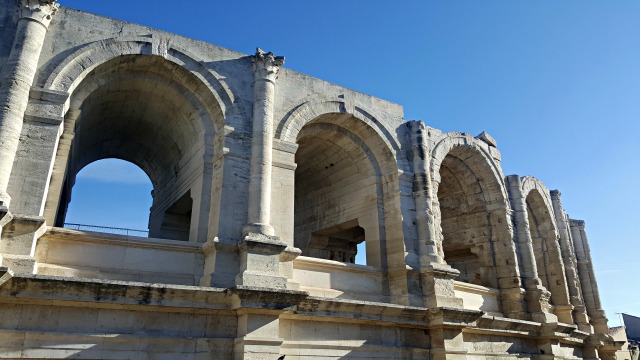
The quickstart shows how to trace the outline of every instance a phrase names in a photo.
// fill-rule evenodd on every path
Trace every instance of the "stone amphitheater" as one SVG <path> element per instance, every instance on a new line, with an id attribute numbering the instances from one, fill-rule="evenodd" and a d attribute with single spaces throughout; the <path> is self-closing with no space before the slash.
<path id="1" fill-rule="evenodd" d="M 444 133 L 419 121 L 404 120 L 402 106 L 287 69 L 282 57 L 260 50 L 251 56 L 162 31 L 61 7 L 53 0 L 0 0 L 0 358 L 149 359 L 360 359 L 614 359 L 619 344 L 611 339 L 598 293 L 584 221 L 570 219 L 562 206 L 560 191 L 550 190 L 534 177 L 503 174 L 497 142 L 488 134 Z M 139 165 L 154 183 L 148 238 L 67 229 L 63 227 L 76 176 L 88 163 L 114 157 Z M 358 250 L 366 252 L 366 265 L 354 264 Z"/>

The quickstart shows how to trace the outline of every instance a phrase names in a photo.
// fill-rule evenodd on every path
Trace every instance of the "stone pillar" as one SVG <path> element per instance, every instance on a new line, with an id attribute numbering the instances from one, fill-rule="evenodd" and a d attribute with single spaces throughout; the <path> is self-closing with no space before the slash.
<path id="1" fill-rule="evenodd" d="M 294 195 L 295 181 L 295 170 L 297 166 L 295 162 L 295 154 L 298 148 L 298 144 L 288 142 L 281 140 L 274 141 L 272 169 L 273 173 L 271 213 L 276 215 L 271 219 L 271 224 L 282 241 L 287 244 L 287 248 L 280 256 L 280 274 L 287 277 L 288 281 L 287 288 L 293 290 L 299 289 L 299 284 L 293 280 L 293 261 L 301 254 L 301 250 L 295 247 L 294 239 L 295 235 L 294 213 L 295 193 Z"/>
<path id="2" fill-rule="evenodd" d="M 496 274 L 500 296 L 501 309 L 506 317 L 527 320 L 528 316 L 525 292 L 522 286 L 515 244 L 513 240 L 512 217 L 512 211 L 510 208 L 504 209 L 503 204 L 499 204 L 495 209 L 487 209 L 490 229 L 490 238 L 486 243 L 481 258 L 485 267 L 493 266 Z"/>
<path id="3" fill-rule="evenodd" d="M 247 224 L 244 229 L 244 233 L 257 233 L 265 235 L 274 235 L 273 228 L 270 224 L 271 184 L 273 136 L 273 118 L 275 95 L 275 83 L 280 67 L 284 62 L 284 57 L 277 57 L 270 52 L 266 53 L 258 48 L 253 61 L 254 71 L 254 89 L 252 135 L 252 147 L 250 169 L 250 182 L 249 187 Z"/>
<path id="4" fill-rule="evenodd" d="M 411 121 L 409 124 L 411 131 L 412 150 L 414 175 L 413 188 L 413 195 L 415 203 L 416 213 L 416 225 L 419 241 L 419 246 L 421 262 L 445 264 L 443 253 L 442 246 L 436 237 L 436 230 L 433 206 L 434 204 L 432 191 L 433 189 L 432 180 L 429 173 L 430 167 L 430 151 L 429 136 L 425 126 L 421 121 Z"/>
<path id="5" fill-rule="evenodd" d="M 568 219 L 561 202 L 561 193 L 557 190 L 550 191 L 553 208 L 560 239 L 560 245 L 567 281 L 568 290 L 573 311 L 572 315 L 575 323 L 581 331 L 591 333 L 593 330 L 590 324 L 583 301 L 581 288 L 578 275 L 577 266 Z"/>
<path id="6" fill-rule="evenodd" d="M 280 316 L 285 312 L 293 308 L 310 295 L 305 292 L 284 290 L 231 288 L 226 291 L 237 314 L 237 333 L 234 342 L 234 360 L 268 360 L 277 359 L 280 355 L 280 348 L 284 340 L 280 331 Z"/>
<path id="7" fill-rule="evenodd" d="M 590 249 L 585 230 L 585 222 L 581 220 L 572 220 L 570 222 L 571 233 L 574 240 L 574 245 L 578 268 L 578 273 L 582 289 L 587 312 L 590 318 L 596 334 L 608 334 L 608 330 L 607 319 L 601 305 L 600 297 L 590 252 Z"/>
<path id="8" fill-rule="evenodd" d="M 236 284 L 241 286 L 260 287 L 283 289 L 287 288 L 287 277 L 280 275 L 280 255 L 287 248 L 287 244 L 274 234 L 274 228 L 270 225 L 273 134 L 273 118 L 275 95 L 275 81 L 280 67 L 284 62 L 284 57 L 276 57 L 270 52 L 266 53 L 258 48 L 253 60 L 254 76 L 254 93 L 250 174 L 247 223 L 243 229 L 244 238 L 239 245 L 240 263 L 240 272 L 236 277 Z"/>
<path id="9" fill-rule="evenodd" d="M 520 176 L 516 175 L 511 175 L 506 177 L 506 181 L 511 205 L 513 211 L 514 235 L 515 241 L 520 255 L 519 259 L 521 262 L 521 275 L 523 279 L 523 285 L 526 291 L 526 298 L 528 309 L 531 314 L 532 320 L 544 323 L 557 321 L 557 317 L 549 312 L 550 305 L 549 302 L 550 293 L 542 285 L 538 275 L 537 266 L 534 254 L 527 211 L 526 198 L 522 192 L 522 184 Z"/>
<path id="10" fill-rule="evenodd" d="M 7 192 L 9 180 L 21 133 L 24 115 L 29 99 L 29 94 L 37 69 L 38 62 L 48 27 L 52 18 L 59 6 L 54 0 L 20 0 L 20 13 L 13 45 L 11 51 L 0 78 L 0 207 L 9 208 L 10 198 Z"/>
<path id="11" fill-rule="evenodd" d="M 418 236 L 418 245 L 421 283 L 425 306 L 430 308 L 439 307 L 452 307 L 463 308 L 462 299 L 455 297 L 454 284 L 453 280 L 459 275 L 459 271 L 446 264 L 444 257 L 441 241 L 437 235 L 436 217 L 439 212 L 439 205 L 437 199 L 437 194 L 433 194 L 434 187 L 430 172 L 431 149 L 432 145 L 429 140 L 430 136 L 429 131 L 421 121 L 411 121 L 406 124 L 410 129 L 413 160 L 413 169 L 414 175 L 413 190 L 416 212 L 416 224 Z"/>
<path id="12" fill-rule="evenodd" d="M 260 360 L 277 359 L 280 354 L 280 347 L 284 340 L 279 335 L 279 319 L 278 315 L 251 313 L 238 315 L 238 336 L 234 342 L 234 360 Z"/>
<path id="13" fill-rule="evenodd" d="M 463 360 L 467 359 L 468 350 L 465 344 L 463 329 L 477 327 L 477 322 L 483 315 L 483 311 L 469 310 L 461 310 L 442 308 L 429 309 L 428 314 L 428 328 L 431 345 L 430 352 L 430 360 Z"/>

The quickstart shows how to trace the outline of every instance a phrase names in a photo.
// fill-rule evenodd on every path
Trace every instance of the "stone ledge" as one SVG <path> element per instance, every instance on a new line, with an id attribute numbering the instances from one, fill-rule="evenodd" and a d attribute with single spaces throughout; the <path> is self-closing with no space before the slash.
<path id="1" fill-rule="evenodd" d="M 308 292 L 295 290 L 277 289 L 238 285 L 224 290 L 226 294 L 231 295 L 233 302 L 233 308 L 237 309 L 256 308 L 262 311 L 266 309 L 273 310 L 293 310 L 293 307 L 309 296 Z"/>
<path id="2" fill-rule="evenodd" d="M 25 123 L 32 123 L 59 126 L 64 122 L 64 118 L 52 115 L 36 114 L 26 113 L 24 117 Z"/>
<path id="3" fill-rule="evenodd" d="M 310 270 L 321 268 L 345 272 L 362 273 L 381 273 L 383 269 L 371 266 L 347 263 L 330 260 L 316 258 L 304 256 L 299 256 L 294 262 L 294 269 L 312 269 Z"/>
<path id="4" fill-rule="evenodd" d="M 374 345 L 365 343 L 361 340 L 346 340 L 342 339 L 338 341 L 310 340 L 286 340 L 281 344 L 281 349 L 295 349 L 296 351 L 305 350 L 324 350 L 328 352 L 343 351 L 354 351 L 375 352 L 379 354 L 384 353 L 389 354 L 393 354 L 399 351 L 398 347 L 386 345 Z M 426 360 L 431 349 L 427 348 L 404 346 L 401 350 L 406 352 L 409 351 L 419 351 Z M 396 358 L 392 355 L 386 355 L 390 358 Z M 381 359 L 380 355 L 378 355 L 377 359 Z"/>
<path id="5" fill-rule="evenodd" d="M 276 150 L 281 151 L 286 153 L 295 154 L 299 146 L 297 143 L 294 143 L 279 139 L 274 139 L 273 144 L 273 149 Z"/>
<path id="6" fill-rule="evenodd" d="M 45 223 L 44 217 L 16 213 L 12 213 L 11 221 L 3 226 L 3 238 L 5 234 L 15 234 L 19 235 L 31 233 L 34 233 L 41 229 Z"/>
<path id="7" fill-rule="evenodd" d="M 286 318 L 296 318 L 302 316 L 325 321 L 333 321 L 357 323 L 362 322 L 391 323 L 397 326 L 407 326 L 425 329 L 442 327 L 453 328 L 463 328 L 475 325 L 476 321 L 483 316 L 484 312 L 480 311 L 449 308 L 436 308 L 430 309 L 421 307 L 408 306 L 393 304 L 354 300 L 336 299 L 329 299 L 310 296 L 301 302 L 293 313 L 282 315 Z"/>
<path id="8" fill-rule="evenodd" d="M 491 334 L 498 334 L 506 332 L 523 336 L 539 339 L 553 339 L 567 343 L 581 345 L 590 338 L 591 334 L 578 330 L 576 326 L 571 324 L 553 323 L 542 324 L 537 322 L 515 319 L 484 315 L 477 323 L 477 327 L 465 329 L 465 332 Z"/>
<path id="9" fill-rule="evenodd" d="M 80 303 L 96 303 L 100 306 L 126 308 L 135 308 L 143 306 L 158 306 L 174 309 L 171 311 L 186 312 L 232 309 L 231 300 L 224 289 L 181 285 L 170 285 L 123 281 L 119 281 L 37 275 L 11 275 L 0 284 L 0 299 L 4 302 L 16 302 L 20 303 L 35 302 L 62 302 L 69 306 L 76 302 L 80 306 L 87 306 Z"/>
<path id="10" fill-rule="evenodd" d="M 454 284 L 455 290 L 464 291 L 476 294 L 486 294 L 494 296 L 498 296 L 500 293 L 500 291 L 496 289 L 483 286 L 454 280 Z"/>
<path id="11" fill-rule="evenodd" d="M 159 249 L 185 252 L 196 253 L 203 253 L 201 243 L 192 243 L 183 241 L 153 238 L 147 238 L 131 236 L 112 234 L 77 230 L 55 227 L 49 227 L 46 233 L 39 239 L 53 241 L 67 241 L 91 243 L 105 245 L 123 246 L 140 248 Z"/>
<path id="12" fill-rule="evenodd" d="M 146 282 L 153 283 L 175 285 L 185 285 L 189 286 L 194 284 L 194 273 L 172 272 L 169 267 L 163 272 L 142 270 L 138 269 L 109 268 L 105 267 L 73 265 L 57 263 L 41 262 L 36 260 L 37 271 L 36 274 L 46 276 L 58 276 L 66 278 L 81 278 L 105 280 L 131 281 L 134 282 L 144 282 L 146 281 L 141 279 L 148 279 Z"/>
<path id="13" fill-rule="evenodd" d="M 400 324 L 427 329 L 427 309 L 425 308 L 356 300 L 336 299 L 332 299 L 310 296 L 299 304 L 293 313 L 282 316 L 294 318 L 301 316 L 307 317 L 311 319 L 317 318 L 321 318 L 326 321 L 355 322 L 379 322 Z"/>
<path id="14" fill-rule="evenodd" d="M 264 235 L 259 233 L 249 232 L 244 237 L 237 245 L 241 252 L 250 252 L 268 255 L 267 254 L 275 255 L 273 254 L 279 254 L 286 249 L 288 245 L 277 236 Z"/>

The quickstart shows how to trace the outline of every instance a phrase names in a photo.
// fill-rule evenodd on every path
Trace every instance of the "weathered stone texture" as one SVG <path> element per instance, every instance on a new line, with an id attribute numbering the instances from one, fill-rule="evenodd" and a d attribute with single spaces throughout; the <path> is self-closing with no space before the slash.
<path id="1" fill-rule="evenodd" d="M 0 0 L 0 245 L 0 358 L 85 358 L 275 359 L 285 354 L 287 359 L 610 359 L 616 348 L 607 332 L 583 221 L 569 220 L 557 193 L 533 177 L 504 176 L 497 142 L 490 134 L 444 133 L 421 122 L 404 120 L 402 106 L 286 69 L 283 58 L 258 49 L 255 55 L 247 55 L 165 32 L 65 8 L 55 11 L 54 1 Z M 77 173 L 86 165 L 111 156 L 129 161 L 144 169 L 154 186 L 147 238 L 62 229 Z M 365 251 L 366 265 L 354 264 L 359 251 Z"/>

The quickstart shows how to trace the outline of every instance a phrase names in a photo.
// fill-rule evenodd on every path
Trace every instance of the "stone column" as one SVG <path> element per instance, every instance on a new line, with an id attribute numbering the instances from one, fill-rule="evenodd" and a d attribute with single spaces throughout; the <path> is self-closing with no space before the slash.
<path id="1" fill-rule="evenodd" d="M 258 360 L 277 359 L 280 354 L 280 347 L 285 340 L 279 336 L 279 315 L 250 313 L 245 313 L 238 316 L 238 335 L 234 342 L 234 360 Z"/>
<path id="2" fill-rule="evenodd" d="M 526 298 L 528 309 L 531 314 L 532 320 L 544 323 L 557 321 L 556 316 L 549 313 L 549 301 L 550 295 L 549 291 L 542 286 L 539 277 L 534 253 L 527 212 L 526 199 L 522 191 L 522 184 L 520 176 L 516 175 L 511 175 L 506 177 L 506 181 L 511 205 L 513 211 L 514 235 L 515 241 L 520 254 L 519 259 L 521 262 L 521 275 L 523 279 L 523 285 L 526 290 Z"/>
<path id="3" fill-rule="evenodd" d="M 413 188 L 413 195 L 415 203 L 416 213 L 416 225 L 419 241 L 419 247 L 421 262 L 428 263 L 445 263 L 443 256 L 442 246 L 436 238 L 436 229 L 434 216 L 435 212 L 433 209 L 434 204 L 432 191 L 433 189 L 432 180 L 429 172 L 430 168 L 430 154 L 429 137 L 424 124 L 420 121 L 411 121 L 409 124 L 411 131 L 412 150 L 414 175 Z"/>
<path id="4" fill-rule="evenodd" d="M 284 57 L 274 56 L 272 52 L 266 53 L 258 48 L 253 61 L 254 73 L 254 89 L 252 135 L 252 151 L 250 167 L 250 182 L 249 187 L 247 224 L 244 229 L 244 233 L 257 233 L 265 235 L 274 235 L 273 228 L 270 224 L 271 184 L 273 136 L 273 118 L 275 95 L 275 83 L 280 67 L 284 62 Z"/>
<path id="5" fill-rule="evenodd" d="M 483 315 L 483 311 L 440 308 L 428 309 L 428 329 L 431 345 L 429 358 L 432 360 L 467 360 L 468 349 L 465 345 L 465 341 L 463 331 L 466 328 L 472 328 L 477 327 L 477 322 Z"/>
<path id="6" fill-rule="evenodd" d="M 268 360 L 277 359 L 280 355 L 280 348 L 284 340 L 280 330 L 280 316 L 291 309 L 308 297 L 308 293 L 300 291 L 295 291 L 251 288 L 247 289 L 233 288 L 226 291 L 237 315 L 237 333 L 234 342 L 234 360 Z"/>
<path id="7" fill-rule="evenodd" d="M 7 192 L 8 184 L 21 133 L 24 115 L 29 99 L 29 94 L 37 69 L 38 62 L 48 27 L 52 18 L 59 6 L 54 0 L 20 0 L 20 13 L 13 45 L 9 57 L 1 75 L 0 84 L 0 206 L 8 208 L 10 201 L 10 197 Z"/>
<path id="8" fill-rule="evenodd" d="M 300 287 L 299 283 L 293 281 L 293 261 L 301 254 L 301 250 L 295 247 L 294 239 L 295 235 L 294 227 L 294 210 L 295 196 L 294 192 L 295 182 L 295 170 L 297 166 L 295 162 L 295 154 L 298 148 L 298 144 L 279 140 L 275 140 L 273 150 L 273 160 L 272 165 L 273 172 L 271 212 L 278 215 L 272 218 L 271 224 L 281 240 L 288 246 L 280 256 L 280 274 L 287 277 L 288 281 L 287 288 L 292 290 L 296 290 Z"/>
<path id="9" fill-rule="evenodd" d="M 595 333 L 600 334 L 608 334 L 608 330 L 607 319 L 601 305 L 600 297 L 590 252 L 590 249 L 586 235 L 585 228 L 585 222 L 582 220 L 576 220 L 570 219 L 570 225 L 571 231 L 574 242 L 575 252 L 577 260 L 579 280 L 580 280 L 587 312 L 591 320 Z"/>
<path id="10" fill-rule="evenodd" d="M 422 121 L 411 121 L 406 124 L 410 129 L 413 160 L 414 179 L 413 184 L 413 194 L 416 211 L 416 224 L 418 236 L 418 244 L 420 271 L 420 276 L 425 306 L 430 308 L 439 307 L 463 307 L 462 299 L 455 297 L 454 284 L 453 280 L 459 275 L 459 271 L 451 267 L 445 262 L 441 241 L 437 235 L 436 217 L 439 212 L 439 207 L 437 199 L 437 194 L 433 194 L 434 187 L 430 172 L 431 149 L 433 144 L 429 142 L 430 134 Z"/>
<path id="11" fill-rule="evenodd" d="M 258 48 L 253 60 L 254 80 L 254 91 L 251 154 L 247 223 L 243 229 L 244 238 L 239 245 L 240 261 L 240 272 L 236 277 L 236 284 L 240 286 L 262 287 L 282 289 L 287 288 L 287 277 L 280 275 L 280 255 L 287 248 L 287 244 L 274 234 L 274 228 L 270 225 L 273 134 L 273 119 L 275 95 L 275 81 L 280 67 L 284 62 L 284 57 L 275 57 L 272 52 L 267 53 Z"/>
<path id="12" fill-rule="evenodd" d="M 500 297 L 501 309 L 506 317 L 525 320 L 529 318 L 525 296 L 525 291 L 522 287 L 521 278 L 515 244 L 513 239 L 512 214 L 513 211 L 509 208 L 502 208 L 509 205 L 497 204 L 494 209 L 487 209 L 488 212 L 487 217 L 490 228 L 489 233 L 491 238 L 486 242 L 480 257 L 484 267 L 494 267 L 497 280 L 498 288 L 500 292 Z"/>
<path id="13" fill-rule="evenodd" d="M 571 304 L 574 308 L 572 315 L 575 323 L 581 331 L 591 333 L 593 330 L 590 324 L 583 301 L 580 283 L 578 279 L 577 264 L 574 251 L 568 218 L 562 206 L 561 197 L 561 193 L 557 190 L 550 191 L 553 208 L 560 239 L 561 252 L 566 273 L 567 283 Z"/>

